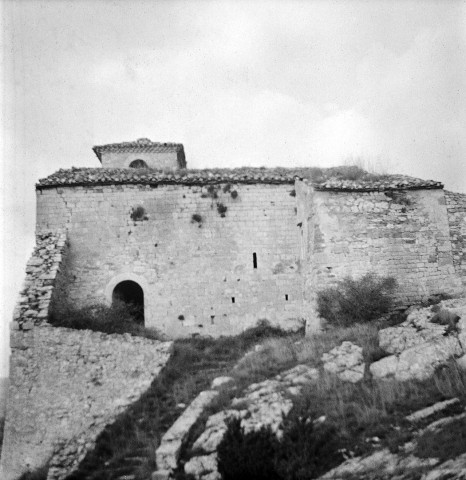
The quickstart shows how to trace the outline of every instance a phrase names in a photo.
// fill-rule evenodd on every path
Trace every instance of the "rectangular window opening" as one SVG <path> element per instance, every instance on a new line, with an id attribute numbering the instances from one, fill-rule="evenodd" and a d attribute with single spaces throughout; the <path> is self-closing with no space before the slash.
<path id="1" fill-rule="evenodd" d="M 253 268 L 256 269 L 257 269 L 257 255 L 254 251 L 253 256 Z"/>
<path id="2" fill-rule="evenodd" d="M 289 298 L 288 294 L 285 294 L 285 299 L 287 302 Z"/>
<path id="3" fill-rule="evenodd" d="M 235 297 L 231 297 L 232 304 L 233 303 L 235 303 Z"/>

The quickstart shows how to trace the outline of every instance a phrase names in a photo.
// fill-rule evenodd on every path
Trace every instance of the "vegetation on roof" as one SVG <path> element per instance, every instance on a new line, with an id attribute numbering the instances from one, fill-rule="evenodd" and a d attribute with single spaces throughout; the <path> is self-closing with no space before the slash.
<path id="1" fill-rule="evenodd" d="M 377 190 L 431 188 L 444 188 L 440 182 L 429 180 L 423 180 L 401 175 L 380 175 L 367 172 L 359 166 L 342 166 L 333 168 L 303 167 L 288 168 L 280 167 L 244 167 L 229 169 L 221 168 L 205 169 L 183 169 L 174 171 L 146 168 L 136 169 L 114 168 L 74 168 L 67 170 L 60 170 L 46 178 L 39 180 L 37 187 L 42 188 L 67 185 L 153 184 L 183 184 L 187 185 L 224 183 L 223 182 L 250 184 L 262 183 L 269 184 L 293 184 L 296 178 L 310 181 L 317 190 L 360 190 L 364 191 Z"/>

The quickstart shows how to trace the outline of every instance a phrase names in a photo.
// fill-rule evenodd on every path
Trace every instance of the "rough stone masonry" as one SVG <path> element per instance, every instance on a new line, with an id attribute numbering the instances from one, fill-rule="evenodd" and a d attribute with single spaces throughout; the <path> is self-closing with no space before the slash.
<path id="1" fill-rule="evenodd" d="M 332 168 L 327 171 L 302 168 L 251 168 L 212 170 L 187 170 L 183 145 L 142 140 L 93 147 L 104 168 L 61 170 L 37 183 L 37 247 L 27 267 L 27 275 L 12 325 L 10 386 L 4 444 L 1 459 L 2 479 L 12 480 L 24 472 L 50 462 L 49 479 L 59 479 L 74 468 L 107 423 L 144 392 L 168 359 L 170 344 L 130 337 L 51 327 L 47 321 L 58 298 L 80 307 L 101 303 L 110 304 L 119 295 L 130 296 L 137 290 L 146 326 L 156 328 L 170 336 L 236 334 L 264 319 L 289 329 L 306 323 L 309 331 L 320 327 L 314 304 L 317 291 L 348 275 L 356 277 L 368 272 L 394 276 L 400 285 L 395 298 L 399 306 L 423 300 L 434 294 L 446 293 L 454 295 L 464 293 L 466 282 L 466 195 L 444 192 L 442 183 L 396 175 L 380 177 L 365 176 L 353 181 L 332 178 Z"/>

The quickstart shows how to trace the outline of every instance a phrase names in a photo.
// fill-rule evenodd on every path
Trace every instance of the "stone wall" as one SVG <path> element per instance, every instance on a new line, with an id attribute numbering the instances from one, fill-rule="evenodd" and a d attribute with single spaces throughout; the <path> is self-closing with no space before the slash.
<path id="1" fill-rule="evenodd" d="M 365 192 L 355 191 L 316 191 L 314 195 L 315 209 L 315 229 L 313 261 L 316 268 L 316 284 L 321 288 L 331 285 L 337 280 L 347 275 L 358 277 L 369 271 L 395 277 L 399 284 L 397 295 L 397 303 L 407 305 L 420 301 L 435 293 L 457 294 L 461 292 L 461 283 L 455 272 L 444 191 L 440 189 L 425 190 L 402 190 Z"/>
<path id="2" fill-rule="evenodd" d="M 196 333 L 216 335 L 237 333 L 264 318 L 284 326 L 295 325 L 303 316 L 303 306 L 299 238 L 300 230 L 297 224 L 296 198 L 293 184 L 222 184 L 212 185 L 126 185 L 50 188 L 39 189 L 37 193 L 37 232 L 67 227 L 69 246 L 68 269 L 69 287 L 66 295 L 76 304 L 111 303 L 113 288 L 123 280 L 135 280 L 144 290 L 146 326 L 158 328 L 173 336 L 184 336 Z M 131 214 L 138 207 L 145 209 L 140 219 L 132 219 Z"/>
<path id="3" fill-rule="evenodd" d="M 447 208 L 452 246 L 453 262 L 456 272 L 462 279 L 464 285 L 466 286 L 466 194 L 456 193 L 445 191 L 445 196 L 447 204 Z"/>
<path id="4" fill-rule="evenodd" d="M 168 359 L 171 346 L 169 342 L 159 342 L 127 335 L 109 335 L 88 331 L 78 331 L 52 327 L 46 322 L 50 311 L 64 293 L 68 278 L 65 266 L 68 262 L 66 233 L 43 232 L 37 234 L 34 252 L 26 267 L 27 274 L 11 326 L 10 380 L 0 470 L 1 480 L 17 479 L 24 472 L 35 469 L 50 462 L 49 479 L 59 479 L 75 467 L 93 445 L 96 438 L 105 426 L 146 390 Z"/>
<path id="5" fill-rule="evenodd" d="M 164 152 L 148 152 L 114 151 L 102 152 L 102 168 L 128 168 L 132 161 L 138 159 L 144 160 L 149 168 L 167 169 L 174 170 L 180 168 L 180 163 L 176 150 Z"/>
<path id="6" fill-rule="evenodd" d="M 14 329 L 29 330 L 35 325 L 46 322 L 48 317 L 53 295 L 54 288 L 57 284 L 61 284 L 61 275 L 60 266 L 63 261 L 66 254 L 66 232 L 58 230 L 54 232 L 44 231 L 36 236 L 36 245 L 33 253 L 26 267 L 26 276 L 13 317 L 14 321 L 12 325 Z"/>
<path id="7" fill-rule="evenodd" d="M 14 331 L 11 338 L 10 383 L 0 475 L 3 480 L 17 479 L 24 472 L 35 469 L 50 462 L 49 480 L 62 479 L 75 468 L 93 446 L 98 434 L 146 390 L 168 360 L 171 344 L 126 335 L 111 335 L 83 330 L 73 330 L 42 325 L 27 331 Z"/>

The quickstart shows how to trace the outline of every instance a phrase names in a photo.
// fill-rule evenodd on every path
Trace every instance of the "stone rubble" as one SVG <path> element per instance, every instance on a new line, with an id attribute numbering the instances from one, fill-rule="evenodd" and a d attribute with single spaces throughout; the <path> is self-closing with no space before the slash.
<path id="1" fill-rule="evenodd" d="M 60 265 L 65 254 L 66 244 L 66 232 L 62 231 L 56 232 L 46 232 L 36 235 L 36 246 L 32 255 L 26 266 L 26 276 L 13 317 L 13 328 L 19 330 L 31 330 L 33 326 L 45 323 L 47 320 L 56 278 L 60 270 Z"/>

